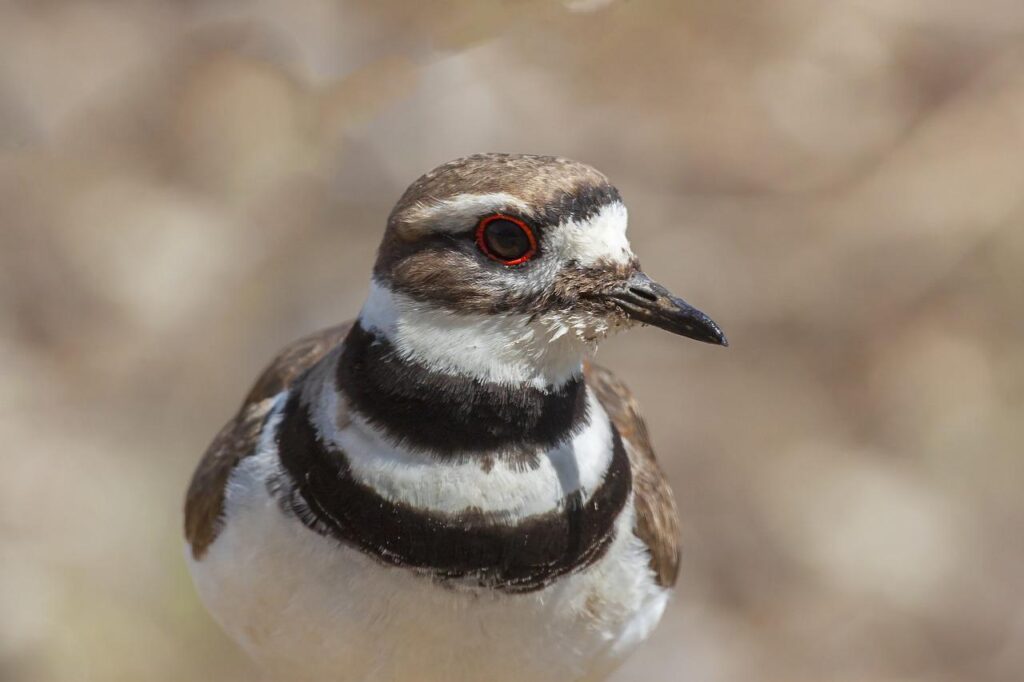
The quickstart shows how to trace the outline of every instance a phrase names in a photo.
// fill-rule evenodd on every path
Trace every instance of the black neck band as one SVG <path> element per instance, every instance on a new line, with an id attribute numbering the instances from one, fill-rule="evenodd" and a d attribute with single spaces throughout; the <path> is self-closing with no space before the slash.
<path id="1" fill-rule="evenodd" d="M 462 456 L 472 453 L 487 453 L 502 456 L 534 455 L 538 449 L 549 449 L 568 441 L 589 423 L 585 384 L 581 376 L 573 378 L 558 388 L 545 391 L 529 385 L 507 385 L 431 370 L 416 362 L 401 357 L 388 339 L 370 332 L 357 323 L 346 338 L 336 373 L 337 386 L 351 402 L 351 407 L 397 444 L 410 449 L 428 451 L 440 456 Z"/>
<path id="2" fill-rule="evenodd" d="M 452 514 L 425 511 L 384 498 L 373 489 L 353 478 L 346 454 L 323 442 L 311 421 L 309 411 L 296 393 L 288 401 L 275 437 L 286 480 L 274 481 L 271 489 L 285 510 L 294 514 L 310 529 L 356 548 L 386 564 L 410 568 L 444 580 L 471 580 L 474 584 L 510 592 L 527 592 L 541 589 L 560 576 L 589 565 L 602 556 L 615 537 L 615 523 L 628 498 L 632 483 L 629 461 L 618 432 L 612 425 L 613 455 L 603 481 L 586 500 L 579 490 L 566 496 L 556 509 L 511 522 L 499 515 L 470 510 Z"/>

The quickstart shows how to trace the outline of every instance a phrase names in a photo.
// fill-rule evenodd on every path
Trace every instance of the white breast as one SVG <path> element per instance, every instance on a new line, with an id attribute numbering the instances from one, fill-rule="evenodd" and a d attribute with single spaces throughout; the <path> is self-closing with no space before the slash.
<path id="1" fill-rule="evenodd" d="M 372 682 L 458 682 L 464 680 L 561 682 L 601 678 L 655 627 L 670 594 L 655 584 L 645 548 L 633 532 L 634 514 L 631 500 L 617 522 L 617 536 L 604 557 L 584 571 L 564 577 L 541 591 L 516 595 L 481 589 L 452 589 L 403 568 L 386 567 L 356 550 L 315 533 L 282 512 L 267 490 L 266 481 L 280 470 L 275 447 L 271 438 L 264 439 L 257 454 L 242 461 L 231 476 L 226 494 L 226 525 L 200 562 L 189 557 L 190 568 L 203 602 L 223 627 L 253 658 L 283 678 Z"/>

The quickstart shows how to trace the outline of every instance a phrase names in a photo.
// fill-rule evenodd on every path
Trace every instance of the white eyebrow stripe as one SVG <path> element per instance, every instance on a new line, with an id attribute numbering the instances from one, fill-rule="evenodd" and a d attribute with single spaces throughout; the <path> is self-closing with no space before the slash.
<path id="1" fill-rule="evenodd" d="M 495 193 L 481 194 L 463 193 L 447 199 L 422 201 L 407 210 L 401 218 L 406 221 L 431 222 L 430 228 L 436 231 L 461 232 L 473 227 L 477 219 L 483 214 L 505 210 L 511 210 L 521 213 L 529 214 L 529 206 L 522 200 L 508 193 Z"/>

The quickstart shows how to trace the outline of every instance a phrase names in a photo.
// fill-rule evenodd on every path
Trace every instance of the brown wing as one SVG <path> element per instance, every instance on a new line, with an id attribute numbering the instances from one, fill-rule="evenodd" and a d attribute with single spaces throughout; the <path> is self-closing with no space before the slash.
<path id="1" fill-rule="evenodd" d="M 265 418 L 271 407 L 270 398 L 289 386 L 294 380 L 344 340 L 352 324 L 348 322 L 318 332 L 294 342 L 285 348 L 263 372 L 249 393 L 238 413 L 223 427 L 205 453 L 193 475 L 185 500 L 185 534 L 195 558 L 200 559 L 220 531 L 226 485 L 231 473 L 240 461 L 253 453 Z"/>
<path id="2" fill-rule="evenodd" d="M 625 442 L 632 470 L 635 497 L 636 521 L 635 533 L 647 546 L 651 556 L 650 564 L 660 586 L 669 587 L 675 584 L 678 575 L 680 535 L 676 505 L 672 491 L 656 461 L 647 430 L 641 417 L 638 405 L 629 389 L 609 371 L 599 366 L 588 363 L 584 370 L 587 384 L 595 393 Z"/>

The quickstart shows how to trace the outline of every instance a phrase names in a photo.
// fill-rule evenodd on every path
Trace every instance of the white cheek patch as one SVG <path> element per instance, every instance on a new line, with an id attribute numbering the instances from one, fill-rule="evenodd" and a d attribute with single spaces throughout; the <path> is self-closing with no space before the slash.
<path id="1" fill-rule="evenodd" d="M 524 214 L 528 213 L 528 205 L 520 199 L 508 193 L 489 193 L 487 194 L 460 194 L 448 199 L 417 203 L 400 217 L 400 221 L 411 221 L 430 226 L 429 230 L 451 233 L 463 232 L 473 228 L 481 215 L 497 212 L 504 210 Z"/>
<path id="2" fill-rule="evenodd" d="M 559 260 L 564 261 L 574 260 L 584 267 L 592 266 L 602 262 L 628 264 L 634 257 L 626 235 L 628 220 L 628 213 L 625 205 L 620 202 L 615 202 L 604 206 L 592 217 L 586 220 L 571 220 L 548 230 L 547 241 L 549 247 L 558 254 Z"/>

